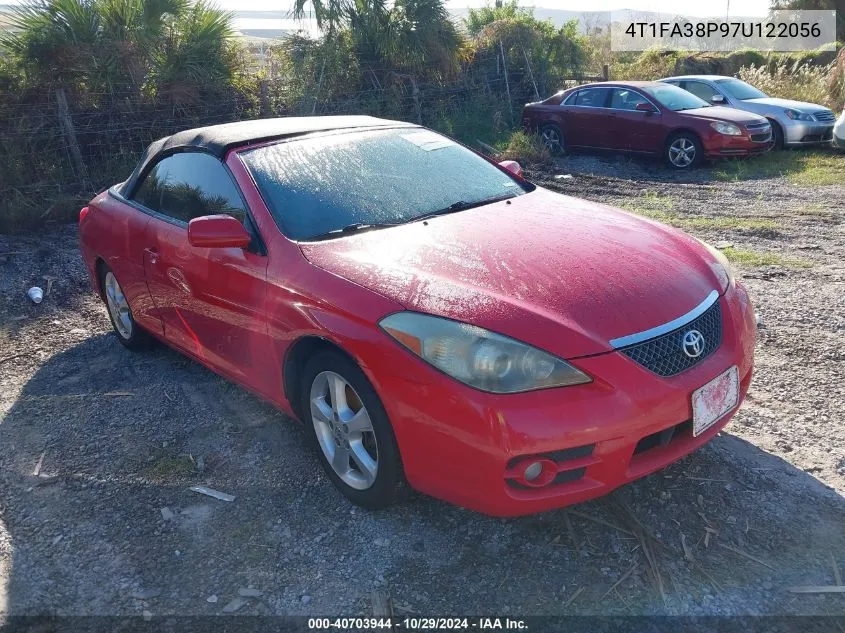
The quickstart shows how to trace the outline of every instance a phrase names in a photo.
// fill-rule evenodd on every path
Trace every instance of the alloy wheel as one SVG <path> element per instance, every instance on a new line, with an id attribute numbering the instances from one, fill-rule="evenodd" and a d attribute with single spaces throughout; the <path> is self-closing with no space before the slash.
<path id="1" fill-rule="evenodd" d="M 677 167 L 682 168 L 688 167 L 694 162 L 696 154 L 696 148 L 694 143 L 686 137 L 681 137 L 673 141 L 669 147 L 669 159 L 672 164 Z"/>
<path id="2" fill-rule="evenodd" d="M 108 309 L 116 330 L 121 337 L 127 340 L 132 337 L 133 324 L 129 305 L 123 292 L 113 273 L 108 271 L 105 276 L 105 291 Z"/>
<path id="3" fill-rule="evenodd" d="M 374 484 L 378 470 L 378 447 L 370 416 L 360 397 L 348 381 L 334 371 L 323 371 L 316 376 L 311 385 L 309 401 L 312 420 L 319 445 L 332 469 L 344 483 L 357 490 L 366 490 Z"/>
<path id="4" fill-rule="evenodd" d="M 545 147 L 553 154 L 558 153 L 562 150 L 561 135 L 555 128 L 545 128 L 541 134 L 541 139 Z"/>

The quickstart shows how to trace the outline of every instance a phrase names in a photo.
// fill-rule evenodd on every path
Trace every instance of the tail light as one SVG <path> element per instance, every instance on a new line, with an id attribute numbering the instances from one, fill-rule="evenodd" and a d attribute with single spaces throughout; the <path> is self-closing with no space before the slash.
<path id="1" fill-rule="evenodd" d="M 90 207 L 86 206 L 80 210 L 79 217 L 79 224 L 81 225 L 84 221 L 89 213 L 89 208 Z"/>

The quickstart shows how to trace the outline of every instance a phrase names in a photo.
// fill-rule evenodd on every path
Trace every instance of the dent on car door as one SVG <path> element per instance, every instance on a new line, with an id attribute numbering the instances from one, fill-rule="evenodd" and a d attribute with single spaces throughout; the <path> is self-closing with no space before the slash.
<path id="1" fill-rule="evenodd" d="M 265 309 L 267 257 L 257 246 L 244 249 L 232 247 L 214 248 L 196 247 L 189 244 L 187 223 L 195 217 L 220 214 L 230 215 L 240 220 L 255 234 L 239 192 L 229 173 L 215 157 L 201 153 L 180 153 L 164 159 L 161 164 L 167 172 L 162 182 L 159 208 L 150 222 L 151 242 L 147 250 L 145 269 L 150 292 L 164 323 L 166 338 L 174 344 L 228 375 L 262 392 L 270 393 L 280 384 L 274 361 L 269 358 L 270 350 Z"/>

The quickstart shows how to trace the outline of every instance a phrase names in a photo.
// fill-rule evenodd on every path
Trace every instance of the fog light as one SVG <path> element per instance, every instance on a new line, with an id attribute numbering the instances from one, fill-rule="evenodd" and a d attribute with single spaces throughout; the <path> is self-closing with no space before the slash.
<path id="1" fill-rule="evenodd" d="M 537 479 L 542 473 L 543 466 L 542 462 L 537 461 L 530 464 L 525 470 L 523 476 L 526 481 L 533 481 Z"/>

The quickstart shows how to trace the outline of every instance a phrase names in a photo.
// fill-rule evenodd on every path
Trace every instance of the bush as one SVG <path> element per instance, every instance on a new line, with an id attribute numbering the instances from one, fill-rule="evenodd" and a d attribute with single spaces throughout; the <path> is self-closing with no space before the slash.
<path id="1" fill-rule="evenodd" d="M 745 66 L 740 69 L 738 74 L 739 78 L 758 88 L 771 96 L 810 102 L 834 107 L 833 96 L 829 89 L 834 70 L 834 64 L 820 67 L 783 61 L 771 67 L 761 66 Z"/>
<path id="2" fill-rule="evenodd" d="M 537 135 L 527 133 L 520 130 L 513 133 L 510 137 L 500 155 L 499 158 L 503 160 L 514 160 L 521 163 L 524 166 L 536 165 L 549 161 L 551 157 L 547 149 Z"/>

